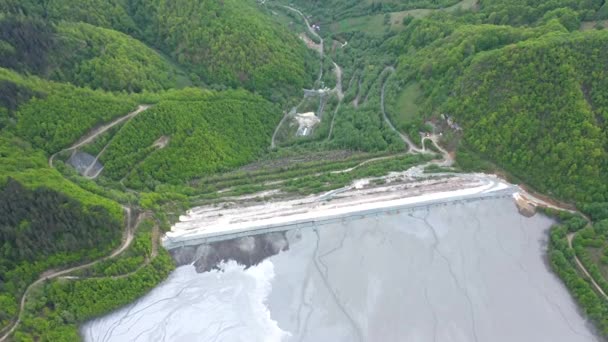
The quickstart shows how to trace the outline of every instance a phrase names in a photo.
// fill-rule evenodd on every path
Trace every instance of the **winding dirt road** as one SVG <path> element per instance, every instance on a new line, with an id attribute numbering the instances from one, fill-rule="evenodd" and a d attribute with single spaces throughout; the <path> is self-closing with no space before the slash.
<path id="1" fill-rule="evenodd" d="M 337 94 L 339 101 L 333 113 L 329 131 L 326 141 L 330 140 L 333 133 L 334 126 L 336 117 L 342 104 L 343 99 L 344 95 L 342 87 L 342 70 L 340 66 L 333 61 L 335 76 L 336 74 L 336 85 L 334 90 Z"/>
<path id="2" fill-rule="evenodd" d="M 385 121 L 390 128 L 400 136 L 400 137 L 408 147 L 408 151 L 415 153 L 429 153 L 425 149 L 421 149 L 416 146 L 407 135 L 404 134 L 397 130 L 388 117 L 386 113 L 385 106 L 385 89 L 388 82 L 389 76 L 387 76 L 385 80 L 381 89 L 381 100 L 380 98 L 381 111 Z M 392 74 L 395 70 L 393 66 L 388 66 L 381 72 L 384 73 L 388 72 Z"/>
<path id="3" fill-rule="evenodd" d="M 342 70 L 340 66 L 334 62 L 332 61 L 334 68 L 335 75 L 336 79 L 336 85 L 334 89 L 335 90 L 340 101 L 344 98 L 344 95 L 342 85 Z"/>
<path id="4" fill-rule="evenodd" d="M 277 135 L 280 128 L 284 123 L 284 122 L 288 117 L 288 113 L 290 113 L 286 111 L 283 116 L 281 120 L 274 130 L 271 140 L 271 149 L 277 148 L 276 147 L 276 135 Z"/>
<path id="5" fill-rule="evenodd" d="M 160 233 L 158 223 L 156 223 L 152 229 L 151 243 L 151 251 L 149 256 L 146 256 L 144 262 L 134 270 L 130 272 L 118 275 L 112 276 L 83 277 L 73 276 L 62 276 L 58 279 L 72 280 L 87 279 L 87 280 L 94 279 L 119 279 L 126 278 L 135 274 L 145 267 L 149 265 L 152 261 L 158 254 L 158 247 L 160 239 Z M 148 213 L 142 213 L 141 220 L 148 216 Z M 138 229 L 134 229 L 134 233 L 135 231 Z M 140 225 L 138 223 L 136 226 Z"/>
<path id="6" fill-rule="evenodd" d="M 134 236 L 134 232 L 144 216 L 139 215 L 134 226 L 131 223 L 132 219 L 131 207 L 122 206 L 126 214 L 126 226 L 120 246 L 113 251 L 110 255 L 82 265 L 76 266 L 61 270 L 47 270 L 34 282 L 28 286 L 21 297 L 18 315 L 14 323 L 5 327 L 4 329 L 0 330 L 0 342 L 6 341 L 19 325 L 21 321 L 27 297 L 33 288 L 45 281 L 64 276 L 64 275 L 93 266 L 102 261 L 113 258 L 121 254 L 129 247 L 133 240 Z M 91 131 L 71 146 L 52 155 L 49 159 L 49 165 L 52 169 L 55 156 L 63 152 L 75 150 L 91 142 L 97 137 L 117 125 L 136 116 L 151 107 L 149 105 L 139 105 L 135 111 L 129 113 Z M 103 149 L 95 160 L 103 153 Z M 90 165 L 87 171 L 91 169 Z"/>
<path id="7" fill-rule="evenodd" d="M 0 338 L 0 342 L 6 341 L 9 336 L 13 333 L 20 323 L 21 321 L 28 294 L 30 293 L 33 288 L 47 280 L 49 280 L 80 270 L 93 266 L 102 261 L 113 258 L 125 251 L 129 246 L 133 240 L 135 228 L 139 225 L 142 215 L 139 216 L 135 225 L 131 225 L 131 208 L 127 207 L 123 207 L 126 214 L 126 222 L 127 222 L 121 245 L 109 255 L 86 264 L 76 266 L 62 270 L 49 270 L 45 272 L 34 282 L 27 287 L 21 298 L 18 316 L 16 321 L 12 324 L 3 329 L 3 334 Z"/>
<path id="8" fill-rule="evenodd" d="M 53 169 L 53 162 L 56 155 L 63 152 L 72 151 L 77 149 L 91 142 L 100 135 L 106 132 L 113 127 L 119 124 L 136 116 L 142 112 L 150 108 L 150 105 L 139 105 L 136 110 L 114 120 L 91 131 L 71 146 L 56 153 L 52 155 L 49 159 L 49 166 Z"/>
<path id="9" fill-rule="evenodd" d="M 317 38 L 320 42 L 319 44 L 314 43 L 314 45 L 307 43 L 308 47 L 313 49 L 319 53 L 320 57 L 320 70 L 317 82 L 321 82 L 323 75 L 324 44 L 323 38 L 313 29 L 305 15 L 299 10 L 293 7 L 285 5 L 277 5 L 294 12 L 301 16 L 310 34 Z M 276 137 L 280 128 L 284 123 L 288 117 L 291 112 L 290 111 L 286 111 L 283 116 L 283 117 L 275 129 L 272 136 L 271 141 L 271 149 L 276 148 Z M 307 41 L 306 37 L 300 37 Z M 299 104 L 295 109 L 300 106 Z M 341 74 L 341 68 L 340 70 L 340 76 Z"/>
<path id="10" fill-rule="evenodd" d="M 320 82 L 323 76 L 323 69 L 324 47 L 324 41 L 322 37 L 313 29 L 305 15 L 299 10 L 293 7 L 286 5 L 278 5 L 281 7 L 285 8 L 294 12 L 300 15 L 304 21 L 307 28 L 311 35 L 317 38 L 321 42 L 319 43 L 320 49 L 320 61 L 321 59 L 320 67 L 320 71 L 319 76 L 317 82 Z"/>
<path id="11" fill-rule="evenodd" d="M 580 215 L 590 224 L 592 220 L 587 215 L 572 209 L 565 205 L 557 203 L 557 204 L 550 203 L 536 196 L 527 189 L 522 189 L 522 191 L 525 195 L 525 200 L 534 205 L 534 206 L 548 208 Z M 608 300 L 608 296 L 591 275 L 584 265 L 576 255 L 576 253 L 573 253 L 574 259 L 577 266 L 581 271 L 590 281 L 592 285 L 595 289 L 604 299 Z M 573 245 L 573 241 L 577 233 L 568 233 L 567 236 L 568 247 L 574 250 Z"/>
<path id="12" fill-rule="evenodd" d="M 574 258 L 577 265 L 588 279 L 590 280 L 592 284 L 595 288 L 597 292 L 601 294 L 605 299 L 608 299 L 608 297 L 601 287 L 599 285 L 591 275 L 576 255 L 576 253 L 572 253 L 574 254 Z M 575 236 L 575 233 L 570 233 L 568 234 L 567 235 L 567 239 L 569 248 L 573 249 L 573 247 L 572 242 Z"/>

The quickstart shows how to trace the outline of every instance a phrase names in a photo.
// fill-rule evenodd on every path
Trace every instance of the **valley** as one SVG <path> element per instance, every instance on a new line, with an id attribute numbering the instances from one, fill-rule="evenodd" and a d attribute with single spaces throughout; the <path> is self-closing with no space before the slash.
<path id="1" fill-rule="evenodd" d="M 399 341 L 405 339 L 442 340 L 603 341 L 608 331 L 608 138 L 605 90 L 608 37 L 601 24 L 608 18 L 605 1 L 471 1 L 379 0 L 167 1 L 107 0 L 37 2 L 0 2 L 0 341 L 243 340 Z"/>

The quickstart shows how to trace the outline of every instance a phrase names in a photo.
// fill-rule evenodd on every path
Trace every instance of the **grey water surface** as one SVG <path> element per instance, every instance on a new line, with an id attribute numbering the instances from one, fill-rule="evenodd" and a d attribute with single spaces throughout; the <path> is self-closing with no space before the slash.
<path id="1" fill-rule="evenodd" d="M 548 230 L 553 221 L 540 215 L 529 218 L 520 215 L 511 198 L 497 198 L 435 205 L 357 219 L 286 232 L 288 247 L 281 244 L 282 251 L 248 268 L 233 262 L 219 264 L 218 269 L 197 273 L 193 265 L 179 266 L 167 280 L 137 302 L 84 325 L 81 331 L 86 341 L 411 341 L 456 342 L 547 341 L 556 342 L 599 341 L 562 283 L 550 270 L 546 261 Z M 196 262 L 196 253 L 190 252 L 191 262 Z"/>

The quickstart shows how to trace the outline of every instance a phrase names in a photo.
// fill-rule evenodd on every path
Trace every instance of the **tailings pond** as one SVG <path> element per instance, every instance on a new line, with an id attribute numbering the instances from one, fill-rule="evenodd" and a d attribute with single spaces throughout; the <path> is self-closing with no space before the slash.
<path id="1" fill-rule="evenodd" d="M 180 266 L 160 285 L 137 302 L 84 325 L 81 331 L 87 341 L 422 341 L 480 342 L 597 341 L 588 322 L 583 317 L 562 283 L 550 270 L 546 260 L 548 230 L 553 221 L 538 214 L 530 218 L 520 215 L 511 196 L 497 196 L 480 199 L 469 199 L 347 218 L 327 224 L 208 245 L 190 247 L 172 251 Z M 227 255 L 232 255 L 242 263 L 258 263 L 249 267 L 230 261 L 217 264 Z"/>

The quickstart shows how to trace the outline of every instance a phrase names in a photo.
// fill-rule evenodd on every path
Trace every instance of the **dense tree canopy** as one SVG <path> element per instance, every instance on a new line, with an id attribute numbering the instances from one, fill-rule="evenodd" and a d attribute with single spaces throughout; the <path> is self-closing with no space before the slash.
<path id="1" fill-rule="evenodd" d="M 0 56 L 10 57 L 12 65 L 28 63 L 29 68 L 39 73 L 46 71 L 54 58 L 61 68 L 50 74 L 57 79 L 112 90 L 139 91 L 143 89 L 154 90 L 166 88 L 175 81 L 175 70 L 154 51 L 137 41 L 133 37 L 161 50 L 191 72 L 190 78 L 220 87 L 244 87 L 273 100 L 284 100 L 312 82 L 311 72 L 315 66 L 313 54 L 293 35 L 282 29 L 256 8 L 254 2 L 234 0 L 215 1 L 207 0 L 152 1 L 52 0 L 39 2 L 30 0 L 15 2 L 11 0 L 0 6 L 0 11 L 14 14 L 0 21 L 0 27 L 7 27 L 0 35 Z M 85 22 L 94 26 L 71 23 L 67 22 Z M 14 67 L 6 62 L 0 62 L 3 66 Z M 122 35 L 109 29 L 120 31 L 130 36 Z M 18 58 L 27 54 L 26 61 Z"/>
<path id="2" fill-rule="evenodd" d="M 321 18 L 325 21 L 334 20 L 339 20 L 343 18 L 356 17 L 372 14 L 393 12 L 419 8 L 437 8 L 449 6 L 458 2 L 458 0 L 297 0 L 293 1 L 284 1 L 287 3 L 303 9 L 317 18 Z"/>
<path id="3" fill-rule="evenodd" d="M 116 220 L 102 207 L 92 207 L 85 210 L 80 203 L 62 194 L 46 188 L 39 188 L 33 191 L 27 189 L 13 179 L 9 180 L 0 193 L 0 249 L 2 269 L 6 270 L 11 267 L 11 263 L 22 261 L 28 261 L 32 262 L 39 258 L 48 256 L 59 251 L 68 252 L 94 248 L 98 244 L 102 245 L 117 238 L 121 222 Z"/>
<path id="4" fill-rule="evenodd" d="M 493 24 L 499 24 L 524 25 L 533 23 L 547 15 L 556 15 L 555 9 L 559 9 L 562 14 L 571 13 L 565 11 L 570 10 L 578 12 L 576 16 L 582 19 L 591 20 L 597 18 L 597 12 L 604 2 L 603 0 L 555 0 L 547 1 L 525 0 L 480 0 L 481 16 L 486 18 L 486 20 Z"/>
<path id="5" fill-rule="evenodd" d="M 548 14 L 536 27 L 530 28 L 467 23 L 460 18 L 439 14 L 410 22 L 403 32 L 388 40 L 387 45 L 400 56 L 395 89 L 391 88 L 393 98 L 397 98 L 398 90 L 415 81 L 423 91 L 421 102 L 422 111 L 427 117 L 445 114 L 452 116 L 464 127 L 464 141 L 468 146 L 544 192 L 580 202 L 604 201 L 608 195 L 606 184 L 608 172 L 606 141 L 606 112 L 608 108 L 604 93 L 608 63 L 606 47 L 608 36 L 607 32 L 569 32 L 575 25 L 567 28 L 558 16 L 550 18 L 558 12 L 569 13 L 570 9 L 543 11 Z"/>
<path id="6" fill-rule="evenodd" d="M 38 75 L 53 80 L 70 82 L 77 85 L 110 90 L 125 90 L 131 92 L 152 91 L 176 87 L 179 70 L 154 50 L 134 38 L 119 32 L 82 23 L 59 22 L 55 25 L 36 17 L 8 16 L 0 19 L 0 66 Z"/>
<path id="7" fill-rule="evenodd" d="M 143 39 L 158 47 L 170 55 L 178 62 L 187 66 L 206 82 L 234 87 L 240 85 L 269 97 L 278 99 L 293 91 L 310 84 L 312 80 L 305 64 L 309 54 L 304 45 L 292 35 L 270 22 L 249 1 L 231 0 L 218 1 L 204 0 L 185 0 L 171 1 L 167 0 L 141 1 L 130 1 L 129 8 L 133 17 L 142 30 Z"/>
<path id="8" fill-rule="evenodd" d="M 0 187 L 0 304 L 0 325 L 6 324 L 16 314 L 18 298 L 29 283 L 36 279 L 39 273 L 47 268 L 86 260 L 107 252 L 108 248 L 118 243 L 121 235 L 122 217 L 117 217 L 103 205 L 85 205 L 76 199 L 45 187 L 39 187 L 34 190 L 29 189 L 10 177 L 5 184 Z"/>
<path id="9" fill-rule="evenodd" d="M 178 183 L 219 171 L 230 169 L 250 161 L 268 146 L 273 129 L 278 123 L 281 113 L 280 109 L 259 96 L 255 96 L 245 91 L 235 91 L 213 92 L 189 89 L 167 97 L 150 109 L 132 120 L 119 131 L 100 160 L 105 164 L 104 174 L 116 180 L 126 177 L 129 184 L 135 187 L 154 186 L 156 181 Z M 166 146 L 154 145 L 160 139 L 166 140 Z"/>
<path id="10" fill-rule="evenodd" d="M 569 35 L 555 34 L 527 41 L 477 57 L 457 84 L 456 93 L 446 108 L 450 112 L 462 119 L 468 128 L 466 135 L 467 142 L 482 153 L 495 160 L 544 191 L 584 202 L 605 201 L 608 195 L 608 164 L 607 139 L 608 99 L 605 95 L 608 79 L 605 74 L 608 67 L 608 32 L 592 32 Z"/>
<path id="11" fill-rule="evenodd" d="M 384 90 L 388 118 L 414 140 L 430 118 L 443 130 L 442 114 L 447 115 L 463 128 L 455 137 L 460 166 L 467 170 L 492 162 L 542 192 L 574 202 L 595 222 L 591 228 L 582 217 L 564 217 L 551 236 L 551 264 L 602 332 L 608 333 L 608 309 L 576 271 L 572 257 L 576 252 L 599 280 L 600 261 L 585 257 L 590 248 L 599 248 L 608 264 L 607 228 L 608 174 L 608 32 L 578 32 L 580 25 L 597 25 L 594 21 L 608 18 L 608 5 L 603 0 L 481 0 L 468 11 L 457 10 L 452 0 L 353 0 L 260 2 L 236 0 L 6 0 L 0 4 L 0 329 L 16 315 L 19 294 L 46 269 L 73 264 L 102 256 L 118 241 L 124 210 L 113 200 L 158 209 L 157 199 L 182 199 L 198 191 L 209 198 L 219 197 L 216 187 L 224 183 L 232 195 L 264 189 L 263 183 L 282 181 L 281 189 L 293 194 L 326 191 L 349 184 L 355 177 L 377 176 L 388 170 L 401 170 L 432 156 L 406 156 L 370 164 L 351 173 L 331 173 L 331 163 L 304 170 L 288 169 L 281 175 L 260 174 L 256 185 L 246 176 L 216 175 L 253 161 L 268 150 L 274 129 L 304 88 L 337 85 L 337 65 L 341 66 L 343 98 L 339 91 L 313 92 L 296 109 L 318 110 L 322 120 L 310 138 L 294 138 L 297 154 L 318 150 L 370 151 L 382 155 L 404 150 L 404 144 L 383 118 L 380 92 Z M 14 338 L 25 340 L 72 340 L 78 338 L 76 324 L 135 299 L 167 275 L 172 266 L 167 253 L 138 268 L 150 255 L 151 230 L 136 239 L 136 246 L 119 260 L 106 261 L 82 274 L 113 276 L 129 271 L 129 277 L 45 282 L 23 316 L 23 324 Z M 105 169 L 96 180 L 81 177 L 58 155 L 54 168 L 49 166 L 49 156 L 71 145 L 92 130 L 132 111 L 143 103 L 152 107 L 103 134 L 82 150 L 98 156 Z M 290 4 L 312 15 L 311 22 L 323 24 L 324 58 L 319 57 L 281 24 L 282 20 L 303 33 L 302 18 L 280 5 Z M 384 17 L 373 36 L 352 27 L 334 35 L 331 28 L 344 18 Z M 580 232 L 574 253 L 567 245 L 566 233 Z M 346 166 L 353 167 L 360 161 L 352 159 Z M 285 153 L 280 144 L 275 154 Z"/>
<path id="12" fill-rule="evenodd" d="M 155 51 L 139 41 L 127 35 L 108 29 L 101 28 L 82 23 L 73 23 L 61 22 L 57 27 L 58 48 L 52 52 L 52 57 L 59 66 L 51 71 L 49 77 L 54 80 L 71 82 L 77 85 L 110 90 L 126 90 L 130 92 L 140 92 L 144 90 L 155 91 L 176 87 L 176 82 L 178 70 Z"/>

